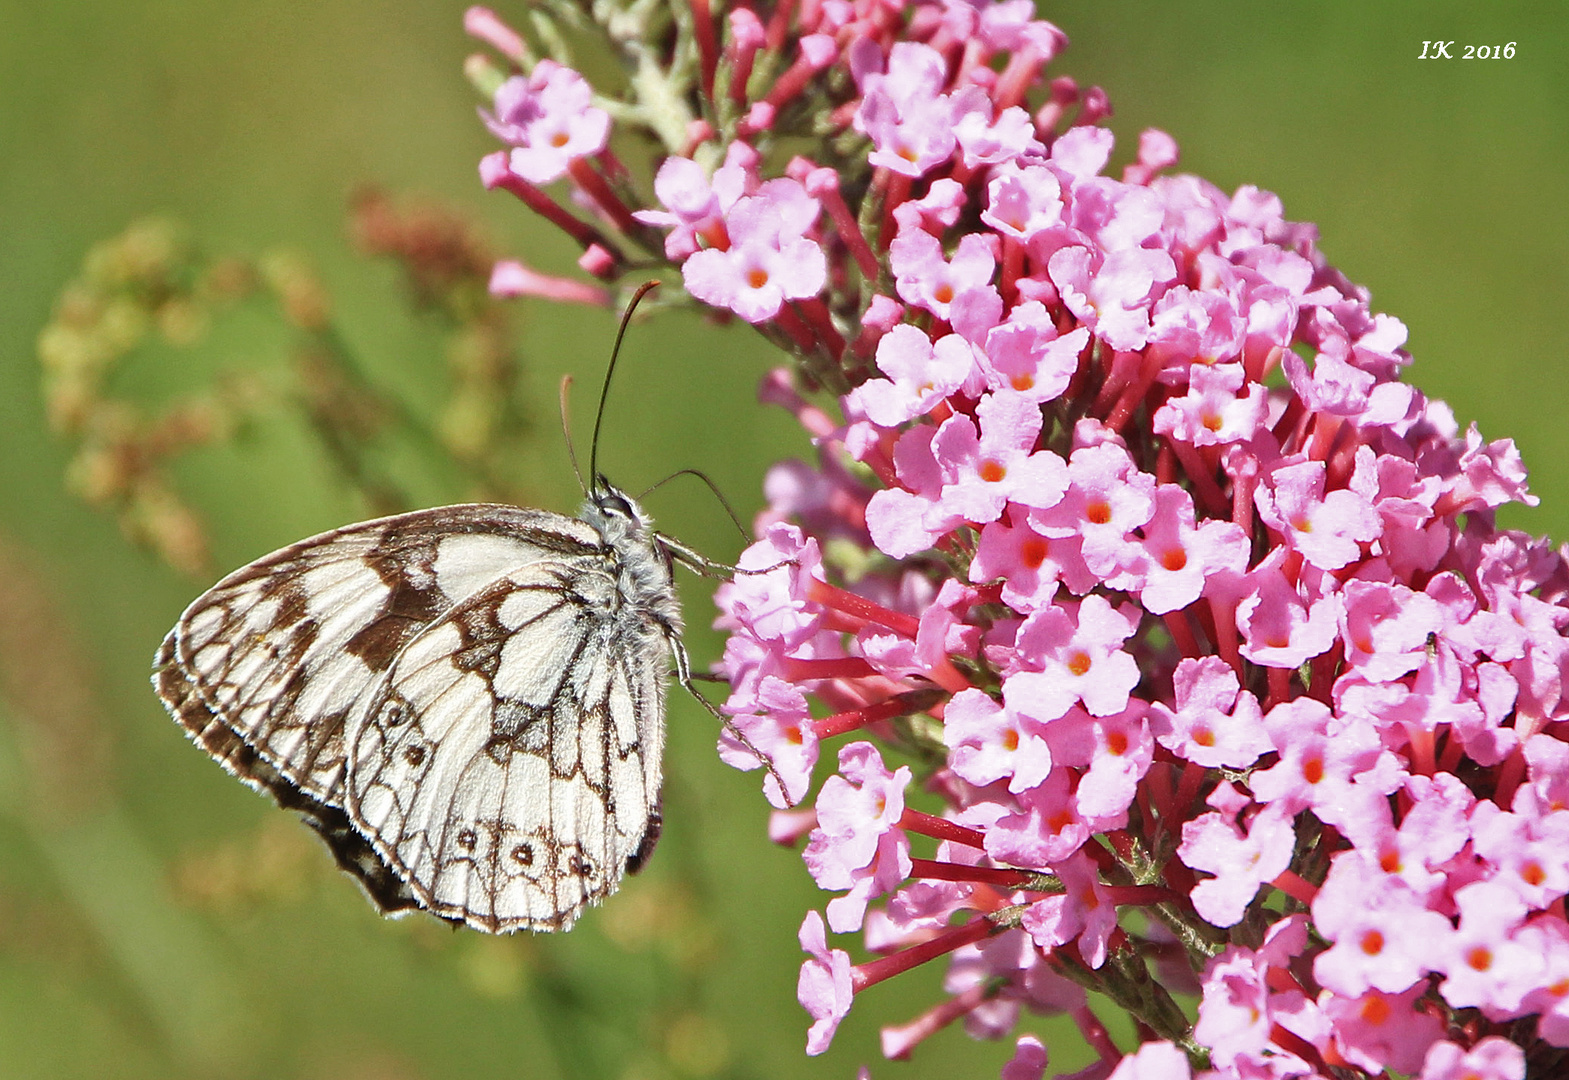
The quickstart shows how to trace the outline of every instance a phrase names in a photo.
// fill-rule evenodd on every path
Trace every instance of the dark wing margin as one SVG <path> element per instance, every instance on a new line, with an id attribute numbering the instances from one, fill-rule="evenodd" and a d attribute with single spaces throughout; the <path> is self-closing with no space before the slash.
<path id="1" fill-rule="evenodd" d="M 401 915 L 422 906 L 405 883 L 378 857 L 368 840 L 353 827 L 343 808 L 315 798 L 281 777 L 273 766 L 212 715 L 193 693 L 194 686 L 184 675 L 183 669 L 168 663 L 172 634 L 160 650 L 157 680 L 160 696 L 189 735 L 229 772 L 249 786 L 270 796 L 281 808 L 297 812 L 318 834 L 342 870 L 354 877 L 373 904 L 385 915 Z"/>

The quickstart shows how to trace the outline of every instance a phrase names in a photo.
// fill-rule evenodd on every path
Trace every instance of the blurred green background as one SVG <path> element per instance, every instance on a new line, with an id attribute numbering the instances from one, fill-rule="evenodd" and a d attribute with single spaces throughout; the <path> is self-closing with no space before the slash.
<path id="1" fill-rule="evenodd" d="M 651 868 L 567 937 L 491 939 L 419 918 L 383 923 L 300 826 L 233 781 L 186 743 L 147 688 L 148 664 L 160 637 L 202 586 L 124 542 L 114 522 L 65 493 L 66 450 L 47 432 L 33 343 L 88 246 L 150 212 L 178 217 L 204 249 L 252 254 L 287 246 L 317 266 L 346 343 L 378 380 L 415 398 L 445 378 L 437 334 L 408 314 L 394 270 L 355 255 L 345 237 L 345 197 L 362 181 L 440 201 L 476 220 L 498 249 L 568 274 L 575 254 L 506 196 L 481 191 L 474 163 L 491 148 L 462 75 L 461 2 L 141 0 L 41 4 L 2 0 L 0 25 L 0 1077 L 281 1077 L 395 1080 L 447 1077 L 844 1077 L 866 1062 L 875 1076 L 995 1075 L 1008 1050 L 943 1031 L 907 1065 L 879 1060 L 876 1031 L 937 1001 L 940 972 L 931 967 L 868 991 L 821 1060 L 801 1055 L 806 1018 L 794 1003 L 800 915 L 822 901 L 794 853 L 768 845 L 758 783 L 715 760 L 713 720 L 672 693 L 665 837 Z M 1290 219 L 1317 221 L 1328 256 L 1411 328 L 1412 380 L 1492 437 L 1518 440 L 1544 506 L 1509 523 L 1564 536 L 1569 477 L 1563 320 L 1569 304 L 1569 24 L 1559 3 L 1190 4 L 1076 0 L 1043 8 L 1075 41 L 1054 69 L 1107 88 L 1124 148 L 1152 124 L 1175 135 L 1190 168 L 1228 189 L 1249 182 L 1281 194 Z M 749 516 L 769 462 L 808 451 L 787 416 L 757 408 L 752 389 L 772 357 L 744 326 L 716 328 L 671 312 L 635 327 L 619 373 L 601 459 L 617 482 L 635 491 L 679 467 L 704 468 Z M 206 519 L 220 572 L 301 536 L 366 514 L 299 424 L 280 416 L 235 445 L 189 455 L 175 470 L 180 490 Z M 527 301 L 516 305 L 533 442 L 522 459 L 536 504 L 570 512 L 578 501 L 554 418 L 558 375 L 576 372 L 581 428 L 615 328 L 606 312 Z M 717 505 L 696 484 L 672 484 L 648 501 L 663 528 L 720 559 L 740 547 Z M 275 363 L 285 337 L 211 355 L 173 353 L 142 385 L 166 391 L 223 366 Z M 705 583 L 685 582 L 690 652 L 701 667 L 717 656 Z M 1424 38 L 1517 46 L 1513 60 L 1418 60 Z M 467 493 L 453 478 L 409 477 L 420 501 L 455 501 Z M 1053 1038 L 1053 1072 L 1087 1060 Z"/>

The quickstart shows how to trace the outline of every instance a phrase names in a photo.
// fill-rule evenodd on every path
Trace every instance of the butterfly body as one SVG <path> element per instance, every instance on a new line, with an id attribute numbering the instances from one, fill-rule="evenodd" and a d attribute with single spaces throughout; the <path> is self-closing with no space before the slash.
<path id="1" fill-rule="evenodd" d="M 601 481 L 578 518 L 488 503 L 445 507 L 351 525 L 286 547 L 227 576 L 190 606 L 159 651 L 153 685 L 190 736 L 233 774 L 304 816 L 377 905 L 390 914 L 417 908 L 491 932 L 568 929 L 586 906 L 615 891 L 623 873 L 642 866 L 659 834 L 665 686 L 672 653 L 685 671 L 669 550 L 633 500 Z"/>

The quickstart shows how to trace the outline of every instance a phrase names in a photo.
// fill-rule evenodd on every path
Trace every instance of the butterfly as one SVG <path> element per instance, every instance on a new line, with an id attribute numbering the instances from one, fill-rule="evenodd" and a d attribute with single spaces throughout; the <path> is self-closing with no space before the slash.
<path id="1" fill-rule="evenodd" d="M 647 861 L 660 835 L 665 686 L 672 657 L 679 681 L 713 711 L 692 686 L 672 572 L 677 560 L 700 571 L 716 566 L 658 532 L 636 502 L 592 471 L 593 482 L 578 518 L 499 504 L 453 505 L 358 523 L 297 542 L 232 572 L 191 604 L 164 640 L 155 660 L 154 688 L 186 733 L 229 772 L 304 818 L 384 914 L 417 909 L 489 932 L 565 930 Z"/>
<path id="2" fill-rule="evenodd" d="M 302 814 L 379 907 L 390 913 L 416 907 L 487 931 L 562 930 L 645 863 L 659 836 L 665 680 L 672 655 L 683 680 L 688 670 L 672 577 L 672 552 L 633 500 L 610 485 L 597 484 L 579 518 L 497 504 L 455 505 L 354 524 L 285 547 L 230 574 L 188 607 L 157 653 L 154 685 L 169 711 L 196 742 L 235 776 Z"/>

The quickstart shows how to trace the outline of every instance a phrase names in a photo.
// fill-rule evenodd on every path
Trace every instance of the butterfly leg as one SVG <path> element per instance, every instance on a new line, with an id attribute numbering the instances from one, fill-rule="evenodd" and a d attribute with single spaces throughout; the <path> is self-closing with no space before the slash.
<path id="1" fill-rule="evenodd" d="M 711 560 L 692 549 L 661 533 L 658 540 L 681 564 L 700 576 L 712 578 L 740 575 L 760 575 L 788 566 L 797 565 L 797 559 L 786 559 L 766 567 L 749 569 Z"/>
<path id="2" fill-rule="evenodd" d="M 680 685 L 706 709 L 742 746 L 756 757 L 777 783 L 781 794 L 788 791 L 783 779 L 770 758 L 756 747 L 739 728 L 695 687 L 689 659 L 679 637 L 673 635 L 669 638 L 676 665 L 676 678 Z"/>

